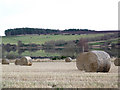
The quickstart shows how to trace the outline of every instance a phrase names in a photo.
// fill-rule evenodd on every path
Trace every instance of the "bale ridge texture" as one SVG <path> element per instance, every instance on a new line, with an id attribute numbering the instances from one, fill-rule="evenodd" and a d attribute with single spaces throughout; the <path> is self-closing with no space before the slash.
<path id="1" fill-rule="evenodd" d="M 27 56 L 25 56 L 20 59 L 21 60 L 17 59 L 15 62 L 15 66 L 16 65 L 29 66 L 31 66 L 32 65 L 32 61 L 31 57 Z"/>
<path id="2" fill-rule="evenodd" d="M 111 66 L 111 63 L 109 54 L 103 51 L 91 51 L 89 52 L 85 52 L 80 54 L 76 59 L 76 65 L 79 70 L 83 70 L 87 72 L 108 72 Z"/>
<path id="3" fill-rule="evenodd" d="M 21 63 L 20 59 L 16 59 L 15 64 L 16 65 L 21 65 Z"/>
<path id="4" fill-rule="evenodd" d="M 8 59 L 2 59 L 2 64 L 9 64 L 10 63 Z"/>
<path id="5" fill-rule="evenodd" d="M 73 60 L 69 57 L 68 56 L 65 60 L 65 62 L 71 62 Z"/>
<path id="6" fill-rule="evenodd" d="M 114 61 L 115 66 L 120 66 L 120 58 L 116 58 Z"/>

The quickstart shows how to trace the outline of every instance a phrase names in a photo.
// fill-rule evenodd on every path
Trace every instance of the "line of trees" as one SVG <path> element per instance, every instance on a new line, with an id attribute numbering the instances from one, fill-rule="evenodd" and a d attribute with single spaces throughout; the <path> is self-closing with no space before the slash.
<path id="1" fill-rule="evenodd" d="M 17 28 L 13 29 L 9 29 L 5 30 L 5 34 L 6 36 L 15 35 L 19 35 L 32 34 L 47 34 L 58 33 L 60 31 L 58 30 L 44 29 L 40 28 L 42 29 L 34 28 Z"/>
<path id="2" fill-rule="evenodd" d="M 82 34 L 88 32 L 94 32 L 94 30 L 82 29 L 68 29 L 62 30 L 54 29 L 50 29 L 36 28 L 16 28 L 12 29 L 9 29 L 5 30 L 5 34 L 6 36 L 15 35 L 20 35 L 33 34 L 40 34 L 38 35 L 43 34 L 65 34 L 63 33 L 67 34 L 65 33 L 72 34 L 79 34 L 77 33 Z"/>
<path id="3" fill-rule="evenodd" d="M 47 34 L 86 34 L 101 33 L 109 33 L 116 32 L 120 32 L 120 31 L 99 31 L 84 29 L 67 29 L 63 30 L 55 29 L 50 29 L 36 28 L 15 28 L 13 29 L 9 29 L 5 30 L 5 35 L 8 36 L 15 35 L 19 35 L 34 34 L 38 34 L 38 35 L 42 34 L 46 35 Z"/>

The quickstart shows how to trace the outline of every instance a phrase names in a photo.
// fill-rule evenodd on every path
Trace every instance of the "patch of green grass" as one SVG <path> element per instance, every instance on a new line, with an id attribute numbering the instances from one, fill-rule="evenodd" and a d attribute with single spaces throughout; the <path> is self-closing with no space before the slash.
<path id="1" fill-rule="evenodd" d="M 90 50 L 99 50 L 103 51 L 103 49 L 98 48 L 94 48 Z"/>
<path id="2" fill-rule="evenodd" d="M 95 42 L 93 43 L 89 43 L 89 45 L 100 45 L 104 43 L 105 42 Z"/>
<path id="3" fill-rule="evenodd" d="M 2 38 L 2 42 L 5 44 L 9 43 L 12 44 L 17 44 L 17 43 L 19 40 L 23 42 L 25 44 L 33 43 L 38 44 L 43 44 L 48 41 L 55 40 L 55 41 L 60 40 L 70 41 L 73 40 L 79 40 L 81 38 L 88 38 L 102 36 L 106 35 L 104 34 L 89 34 L 87 35 L 30 35 L 16 36 L 3 36 Z"/>

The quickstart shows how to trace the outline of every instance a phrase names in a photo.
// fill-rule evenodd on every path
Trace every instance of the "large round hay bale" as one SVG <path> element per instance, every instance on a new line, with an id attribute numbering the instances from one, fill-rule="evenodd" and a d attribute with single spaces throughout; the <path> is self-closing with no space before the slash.
<path id="1" fill-rule="evenodd" d="M 108 72 L 111 66 L 111 63 L 109 54 L 103 51 L 89 51 L 91 52 L 86 52 L 82 53 L 77 57 L 76 61 L 76 65 L 79 70 L 83 70 L 87 72 Z"/>
<path id="2" fill-rule="evenodd" d="M 65 62 L 71 62 L 73 60 L 69 57 L 68 56 L 65 60 Z"/>
<path id="3" fill-rule="evenodd" d="M 10 63 L 8 59 L 2 59 L 2 64 L 9 64 Z"/>
<path id="4" fill-rule="evenodd" d="M 20 65 L 32 66 L 30 65 L 32 65 L 32 61 L 31 57 L 27 56 L 25 56 L 21 58 L 20 61 Z"/>
<path id="5" fill-rule="evenodd" d="M 114 61 L 115 66 L 120 66 L 120 58 L 116 58 Z"/>

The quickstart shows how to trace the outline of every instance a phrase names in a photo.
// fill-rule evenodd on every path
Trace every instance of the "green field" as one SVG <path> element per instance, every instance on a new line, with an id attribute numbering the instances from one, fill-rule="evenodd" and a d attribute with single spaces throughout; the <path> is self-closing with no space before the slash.
<path id="1" fill-rule="evenodd" d="M 30 35 L 16 36 L 3 36 L 2 38 L 2 42 L 5 44 L 9 43 L 12 44 L 17 44 L 17 43 L 19 40 L 23 42 L 25 44 L 33 43 L 38 44 L 43 44 L 48 41 L 55 40 L 55 41 L 60 40 L 70 41 L 71 40 L 79 40 L 81 38 L 89 38 L 101 36 L 104 36 L 106 34 L 89 34 L 87 35 Z"/>
<path id="2" fill-rule="evenodd" d="M 100 45 L 106 42 L 109 42 L 110 40 L 110 42 L 115 44 L 119 42 L 120 39 L 119 38 L 115 38 L 113 39 L 105 40 L 92 42 L 89 42 L 89 45 Z"/>

